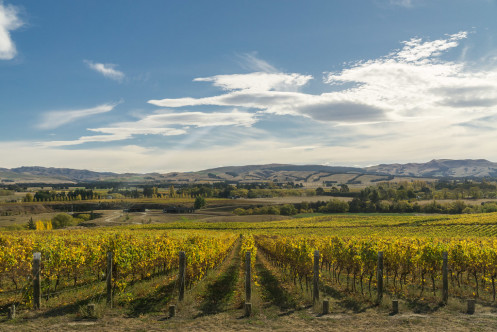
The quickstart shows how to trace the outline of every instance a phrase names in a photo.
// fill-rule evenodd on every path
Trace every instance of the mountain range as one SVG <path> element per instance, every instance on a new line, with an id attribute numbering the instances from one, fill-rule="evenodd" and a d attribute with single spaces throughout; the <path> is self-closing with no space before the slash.
<path id="1" fill-rule="evenodd" d="M 44 183 L 48 184 L 92 182 L 101 181 L 135 183 L 209 183 L 226 181 L 231 182 L 263 182 L 268 181 L 301 183 L 310 186 L 315 186 L 339 184 L 369 184 L 374 182 L 391 180 L 395 178 L 409 177 L 414 178 L 482 178 L 497 177 L 497 164 L 483 159 L 473 160 L 469 159 L 463 160 L 437 159 L 424 163 L 390 164 L 383 164 L 363 168 L 335 166 L 276 164 L 236 166 L 221 167 L 195 172 L 147 173 L 148 174 L 129 173 L 121 174 L 109 172 L 98 172 L 86 170 L 34 166 L 30 167 L 25 166 L 11 169 L 0 168 L 0 182 L 4 184 L 15 183 Z"/>

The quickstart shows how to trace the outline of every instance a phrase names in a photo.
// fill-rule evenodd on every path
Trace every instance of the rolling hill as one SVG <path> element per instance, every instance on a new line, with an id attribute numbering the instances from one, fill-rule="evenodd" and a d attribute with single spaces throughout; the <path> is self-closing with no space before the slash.
<path id="1" fill-rule="evenodd" d="M 0 180 L 2 184 L 17 183 L 45 183 L 49 184 L 62 183 L 74 183 L 104 181 L 134 183 L 186 183 L 243 182 L 265 182 L 269 181 L 302 183 L 309 187 L 344 183 L 349 184 L 369 184 L 374 182 L 391 180 L 396 177 L 437 178 L 468 178 L 497 177 L 497 164 L 483 159 L 473 160 L 458 160 L 441 159 L 430 161 L 426 163 L 384 164 L 363 168 L 335 166 L 276 164 L 236 166 L 219 167 L 196 172 L 149 173 L 145 174 L 131 173 L 121 174 L 109 172 L 98 172 L 87 170 L 33 166 L 29 167 L 24 166 L 10 169 L 0 167 Z"/>

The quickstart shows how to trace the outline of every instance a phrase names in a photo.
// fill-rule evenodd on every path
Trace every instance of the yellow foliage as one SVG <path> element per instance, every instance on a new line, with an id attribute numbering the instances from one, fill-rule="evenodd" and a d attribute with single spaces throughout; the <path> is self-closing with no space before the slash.
<path id="1" fill-rule="evenodd" d="M 45 229 L 45 225 L 44 225 L 43 221 L 39 220 L 35 222 L 36 230 L 43 230 Z"/>

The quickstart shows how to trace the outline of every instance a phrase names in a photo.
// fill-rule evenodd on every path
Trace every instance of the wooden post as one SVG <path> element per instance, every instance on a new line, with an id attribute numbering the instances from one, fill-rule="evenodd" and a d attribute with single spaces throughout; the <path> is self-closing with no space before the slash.
<path id="1" fill-rule="evenodd" d="M 33 271 L 32 270 L 33 275 L 33 305 L 34 309 L 40 309 L 41 305 L 41 278 L 40 274 L 41 264 L 41 252 L 37 252 L 33 254 L 33 263 L 32 265 Z"/>
<path id="2" fill-rule="evenodd" d="M 185 288 L 186 260 L 186 256 L 184 251 L 180 251 L 179 254 L 179 301 L 182 301 L 184 297 Z"/>
<path id="3" fill-rule="evenodd" d="M 467 314 L 471 314 L 470 315 L 474 314 L 475 310 L 475 299 L 468 299 L 467 304 Z"/>
<path id="4" fill-rule="evenodd" d="M 108 251 L 107 256 L 107 273 L 106 277 L 107 287 L 107 303 L 112 309 L 113 303 L 112 284 L 112 273 L 113 267 L 112 269 L 113 263 L 113 253 Z"/>
<path id="5" fill-rule="evenodd" d="M 16 307 L 14 303 L 12 306 L 8 308 L 8 319 L 11 320 L 16 318 Z"/>
<path id="6" fill-rule="evenodd" d="M 251 252 L 246 252 L 245 263 L 245 287 L 246 293 L 245 302 L 250 304 L 251 300 Z"/>
<path id="7" fill-rule="evenodd" d="M 324 300 L 323 301 L 322 314 L 325 315 L 329 314 L 329 300 L 326 299 Z"/>
<path id="8" fill-rule="evenodd" d="M 252 304 L 246 302 L 244 307 L 245 309 L 245 316 L 247 317 L 251 316 L 252 308 Z"/>
<path id="9" fill-rule="evenodd" d="M 96 311 L 95 304 L 91 304 L 93 303 L 87 305 L 87 313 L 89 317 L 94 318 L 96 317 Z"/>
<path id="10" fill-rule="evenodd" d="M 448 253 L 445 251 L 442 253 L 443 257 L 442 275 L 443 283 L 442 298 L 442 302 L 443 304 L 447 304 L 448 300 Z"/>
<path id="11" fill-rule="evenodd" d="M 171 318 L 175 316 L 176 306 L 174 305 L 170 305 L 169 308 L 169 318 Z"/>
<path id="12" fill-rule="evenodd" d="M 396 300 L 392 300 L 392 314 L 394 314 L 394 315 L 399 313 L 399 304 L 398 300 L 394 299 Z"/>
<path id="13" fill-rule="evenodd" d="M 377 271 L 377 303 L 380 304 L 383 297 L 383 267 L 384 269 L 383 262 L 383 252 L 379 251 L 381 252 L 378 252 Z"/>
<path id="14" fill-rule="evenodd" d="M 318 250 L 317 249 L 314 253 L 314 259 L 313 278 L 313 303 L 314 303 L 319 300 L 319 259 L 320 259 Z"/>

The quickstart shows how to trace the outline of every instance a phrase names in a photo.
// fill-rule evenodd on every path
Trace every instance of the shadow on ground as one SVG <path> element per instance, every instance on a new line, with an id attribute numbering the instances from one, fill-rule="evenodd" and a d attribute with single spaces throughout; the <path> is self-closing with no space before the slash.
<path id="1" fill-rule="evenodd" d="M 290 294 L 283 288 L 278 280 L 262 263 L 258 263 L 255 267 L 257 268 L 259 280 L 263 288 L 262 296 L 264 300 L 272 304 L 278 306 L 282 310 L 295 309 L 297 304 Z"/>
<path id="2" fill-rule="evenodd" d="M 235 259 L 233 264 L 211 284 L 207 288 L 206 294 L 200 308 L 201 313 L 197 317 L 216 314 L 223 311 L 234 294 L 234 290 L 238 280 L 239 270 L 239 260 Z"/>

